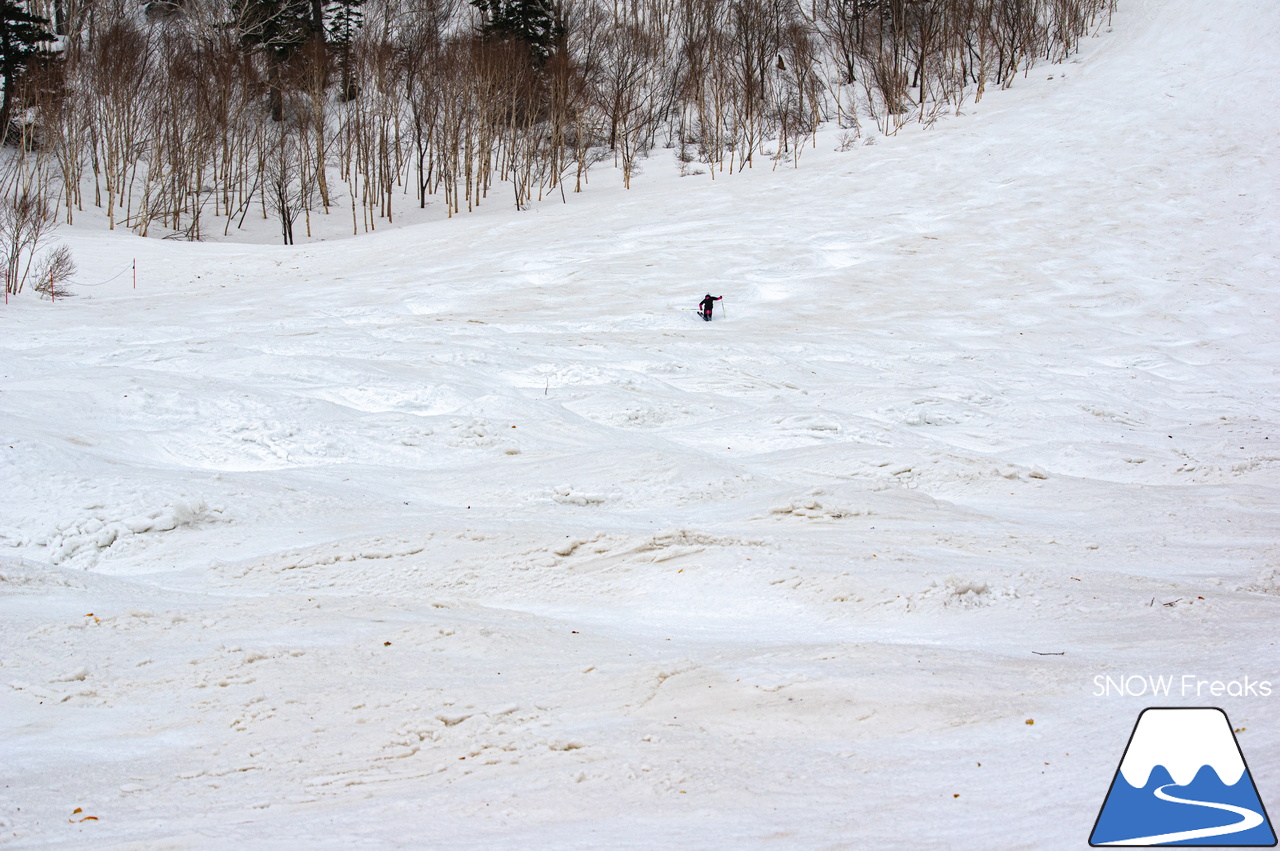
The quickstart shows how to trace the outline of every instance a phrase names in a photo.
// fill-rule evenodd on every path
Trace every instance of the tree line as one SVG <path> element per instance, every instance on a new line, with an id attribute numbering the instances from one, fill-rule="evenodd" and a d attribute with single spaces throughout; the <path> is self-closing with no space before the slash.
<path id="1" fill-rule="evenodd" d="M 627 187 L 655 146 L 672 149 L 684 171 L 720 174 L 761 165 L 795 164 L 821 124 L 836 120 L 855 139 L 867 121 L 890 134 L 909 121 L 928 122 L 997 86 L 1006 87 L 1038 61 L 1061 61 L 1113 9 L 1111 0 L 142 0 L 0 0 L 0 70 L 5 76 L 0 122 L 5 144 L 0 192 L 5 204 L 71 223 L 88 203 L 103 210 L 111 227 L 192 239 L 242 226 L 248 216 L 274 218 L 287 245 L 321 215 L 349 217 L 353 234 L 373 230 L 408 205 L 440 200 L 450 216 L 486 203 L 513 203 L 519 209 L 538 199 L 580 191 L 595 163 L 613 161 Z"/>

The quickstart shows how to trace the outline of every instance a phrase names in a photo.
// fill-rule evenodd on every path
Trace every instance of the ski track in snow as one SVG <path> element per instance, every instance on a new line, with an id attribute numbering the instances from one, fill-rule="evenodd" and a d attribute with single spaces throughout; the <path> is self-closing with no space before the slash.
<path id="1" fill-rule="evenodd" d="M 140 289 L 123 280 L 53 306 L 23 296 L 5 308 L 0 346 L 0 844 L 9 847 L 221 848 L 239 847 L 1060 849 L 1083 847 L 1142 698 L 1093 698 L 1094 675 L 1139 673 L 1275 679 L 1274 623 L 1280 601 L 1277 162 L 1280 10 L 1259 0 L 1226 5 L 1123 0 L 1112 25 L 1064 66 L 1044 66 L 940 123 L 838 154 L 832 130 L 792 170 L 676 180 L 660 150 L 629 193 L 601 184 L 579 198 L 293 248 L 139 240 L 89 229 L 63 229 L 85 274 L 139 259 Z M 1276 721 L 1257 698 L 1229 705 L 1263 796 L 1280 772 Z M 706 292 L 726 295 L 727 318 L 704 324 L 687 310 Z"/>

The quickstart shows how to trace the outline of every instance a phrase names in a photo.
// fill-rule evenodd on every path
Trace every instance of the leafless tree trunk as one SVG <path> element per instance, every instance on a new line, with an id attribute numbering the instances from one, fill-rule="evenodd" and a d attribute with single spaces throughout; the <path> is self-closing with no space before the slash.
<path id="1" fill-rule="evenodd" d="M 48 203 L 38 192 L 21 189 L 16 196 L 5 195 L 0 200 L 0 252 L 3 252 L 5 287 L 8 294 L 16 294 L 21 292 L 30 274 L 35 256 L 49 240 L 57 223 Z"/>
<path id="2" fill-rule="evenodd" d="M 100 163 L 107 193 L 107 212 L 109 227 L 114 229 L 119 211 L 123 208 L 127 219 L 130 206 L 129 175 L 136 173 L 149 141 L 144 136 L 146 106 L 156 89 L 151 73 L 152 45 L 147 35 L 123 20 L 110 26 L 97 37 L 87 80 L 92 124 L 95 129 L 95 163 Z"/>
<path id="3" fill-rule="evenodd" d="M 1114 0 L 561 0 L 555 13 L 564 30 L 544 63 L 530 63 L 526 44 L 481 34 L 479 12 L 464 0 L 367 0 L 364 24 L 341 59 L 361 85 L 345 89 L 332 71 L 338 47 L 315 39 L 285 57 L 243 49 L 227 0 L 150 0 L 145 16 L 128 0 L 32 0 L 64 36 L 59 59 L 33 71 L 20 97 L 26 118 L 9 176 L 0 174 L 0 191 L 15 199 L 47 192 L 56 217 L 74 221 L 90 181 L 111 227 L 122 221 L 146 235 L 162 229 L 199 239 L 208 216 L 225 217 L 224 234 L 243 224 L 251 208 L 279 219 L 283 241 L 295 240 L 294 223 L 335 204 L 333 177 L 347 184 L 354 234 L 396 219 L 396 194 L 412 194 L 420 207 L 441 194 L 447 216 L 477 207 L 504 181 L 521 209 L 572 182 L 582 192 L 592 165 L 611 156 L 629 188 L 648 152 L 661 142 L 675 148 L 682 168 L 705 161 L 712 174 L 752 166 L 760 153 L 797 165 L 801 150 L 830 115 L 858 135 L 864 114 L 890 134 L 909 121 L 929 122 L 994 84 L 1007 87 L 1036 60 L 1059 60 L 1077 48 L 1082 33 L 1114 7 Z"/>

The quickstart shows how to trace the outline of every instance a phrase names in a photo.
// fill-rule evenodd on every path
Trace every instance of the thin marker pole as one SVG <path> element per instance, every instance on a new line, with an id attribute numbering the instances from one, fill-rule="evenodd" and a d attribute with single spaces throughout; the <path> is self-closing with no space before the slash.
<path id="1" fill-rule="evenodd" d="M 134 288 L 136 291 L 137 285 L 136 258 L 134 258 L 132 262 L 133 274 L 133 290 Z"/>

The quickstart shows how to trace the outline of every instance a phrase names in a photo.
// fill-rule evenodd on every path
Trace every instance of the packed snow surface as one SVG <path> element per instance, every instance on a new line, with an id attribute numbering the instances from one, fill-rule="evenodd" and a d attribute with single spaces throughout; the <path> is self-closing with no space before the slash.
<path id="1" fill-rule="evenodd" d="M 1041 67 L 955 116 L 839 153 L 834 129 L 793 168 L 680 179 L 662 150 L 628 193 L 602 168 L 588 193 L 519 213 L 495 204 L 470 216 L 298 247 L 146 241 L 94 228 L 63 228 L 87 282 L 108 277 L 137 257 L 139 272 L 51 305 L 24 293 L 0 313 L 0 843 L 13 847 L 182 848 L 1082 849 L 1139 711 L 1150 704 L 1224 707 L 1263 799 L 1280 808 L 1280 702 L 1240 683 L 1280 680 L 1275 643 L 1280 601 L 1280 214 L 1280 4 L 1123 0 L 1114 19 L 1067 64 Z M 706 293 L 726 296 L 712 324 L 687 311 Z M 1164 675 L 1169 694 L 1134 693 Z M 1098 694 L 1107 676 L 1129 691 Z"/>

